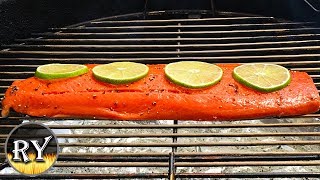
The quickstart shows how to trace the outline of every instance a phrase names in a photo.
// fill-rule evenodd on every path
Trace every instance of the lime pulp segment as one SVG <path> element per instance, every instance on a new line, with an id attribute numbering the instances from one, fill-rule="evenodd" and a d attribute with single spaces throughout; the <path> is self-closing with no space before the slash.
<path id="1" fill-rule="evenodd" d="M 253 63 L 251 64 L 247 64 L 241 65 L 235 68 L 233 72 L 233 77 L 239 82 L 251 88 L 264 92 L 271 92 L 279 90 L 285 87 L 289 84 L 291 80 L 291 76 L 289 70 L 284 67 L 278 65 L 272 64 L 257 63 Z"/>
<path id="2" fill-rule="evenodd" d="M 165 73 L 168 79 L 169 79 L 174 83 L 178 85 L 190 88 L 203 88 L 211 86 L 217 83 L 221 80 L 223 73 L 222 69 L 219 67 L 213 64 L 203 62 L 193 61 L 183 61 L 179 62 L 171 63 L 165 66 Z"/>
<path id="3" fill-rule="evenodd" d="M 129 83 L 137 81 L 141 79 L 147 75 L 149 70 L 148 66 L 145 65 L 140 63 L 128 62 L 116 62 L 112 63 L 101 65 L 96 66 L 92 69 L 94 77 L 99 80 L 101 81 L 110 83 L 115 84 L 122 84 Z"/>
<path id="4" fill-rule="evenodd" d="M 38 67 L 36 71 L 35 76 L 42 79 L 53 79 L 66 78 L 78 76 L 84 74 L 88 72 L 88 70 L 87 66 L 78 64 L 49 64 L 45 65 L 42 65 Z"/>

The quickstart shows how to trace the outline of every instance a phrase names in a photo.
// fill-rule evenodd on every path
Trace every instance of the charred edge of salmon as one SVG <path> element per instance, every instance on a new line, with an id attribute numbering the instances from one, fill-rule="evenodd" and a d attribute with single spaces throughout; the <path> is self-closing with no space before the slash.
<path id="1" fill-rule="evenodd" d="M 5 118 L 9 116 L 10 112 L 10 107 L 11 109 L 12 105 L 11 103 L 7 103 L 4 101 L 10 101 L 5 97 L 9 98 L 8 97 L 10 98 L 11 96 L 16 94 L 19 89 L 17 86 L 12 84 L 8 89 L 6 92 L 6 95 L 0 100 L 0 104 L 2 104 L 1 118 Z"/>
<path id="2" fill-rule="evenodd" d="M 9 116 L 10 110 L 10 106 L 6 105 L 4 105 L 5 103 L 4 102 L 5 98 L 3 98 L 2 101 L 2 105 L 1 118 L 5 118 Z"/>
<path id="3" fill-rule="evenodd" d="M 9 115 L 10 110 L 9 109 L 5 109 L 1 111 L 1 118 L 7 118 Z"/>

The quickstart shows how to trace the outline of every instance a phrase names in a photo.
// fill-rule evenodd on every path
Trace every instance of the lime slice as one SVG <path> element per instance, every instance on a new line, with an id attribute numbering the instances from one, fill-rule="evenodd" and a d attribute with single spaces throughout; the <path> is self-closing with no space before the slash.
<path id="1" fill-rule="evenodd" d="M 165 66 L 165 73 L 168 78 L 173 82 L 176 84 L 186 87 L 191 88 L 204 88 L 213 85 L 217 83 L 221 80 L 223 73 L 222 69 L 216 65 L 203 62 L 193 61 L 183 61 L 179 62 L 171 63 Z"/>
<path id="2" fill-rule="evenodd" d="M 87 66 L 78 64 L 49 64 L 45 65 L 42 65 L 38 67 L 36 71 L 35 76 L 42 79 L 51 79 L 66 78 L 78 76 L 84 74 L 88 72 L 88 70 Z"/>
<path id="3" fill-rule="evenodd" d="M 254 63 L 252 64 L 247 64 L 241 65 L 235 68 L 233 72 L 233 77 L 239 82 L 247 86 L 260 91 L 265 92 L 270 92 L 279 90 L 285 87 L 289 84 L 291 80 L 291 76 L 289 70 L 281 66 L 273 64 Z"/>
<path id="4" fill-rule="evenodd" d="M 92 69 L 94 77 L 99 80 L 101 81 L 110 83 L 115 84 L 122 84 L 129 83 L 137 81 L 141 79 L 147 75 L 149 70 L 148 66 L 145 65 L 140 63 L 128 62 L 116 62 L 112 63 L 101 65 L 96 66 Z"/>

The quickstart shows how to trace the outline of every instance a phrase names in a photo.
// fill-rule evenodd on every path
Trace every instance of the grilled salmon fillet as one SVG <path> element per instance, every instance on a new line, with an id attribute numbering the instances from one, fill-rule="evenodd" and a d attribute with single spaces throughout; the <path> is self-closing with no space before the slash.
<path id="1" fill-rule="evenodd" d="M 40 117 L 93 117 L 105 119 L 130 120 L 168 120 L 172 119 L 179 120 L 231 120 L 250 119 L 270 117 L 281 117 L 301 115 L 318 111 L 320 105 L 318 92 L 311 78 L 307 73 L 291 71 L 292 78 L 291 82 L 288 86 L 281 90 L 269 93 L 264 93 L 253 90 L 235 81 L 232 76 L 232 71 L 238 65 L 232 64 L 217 65 L 223 69 L 224 73 L 221 81 L 217 84 L 208 88 L 202 89 L 190 89 L 178 86 L 166 79 L 164 72 L 165 65 L 159 64 L 157 65 L 148 65 L 150 70 L 146 77 L 136 82 L 125 85 L 115 85 L 101 82 L 93 78 L 91 70 L 95 65 L 87 65 L 91 71 L 84 75 L 71 78 L 55 80 L 44 80 L 33 77 L 20 81 L 16 81 L 6 90 L 5 98 L 2 103 L 2 116 L 7 116 L 11 107 L 17 112 Z"/>

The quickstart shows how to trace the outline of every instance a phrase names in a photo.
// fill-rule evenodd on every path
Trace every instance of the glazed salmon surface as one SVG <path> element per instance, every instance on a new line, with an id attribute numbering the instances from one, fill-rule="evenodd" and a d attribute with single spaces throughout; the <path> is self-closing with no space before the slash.
<path id="1" fill-rule="evenodd" d="M 301 72 L 291 72 L 292 78 L 291 83 L 285 88 L 281 90 L 269 93 L 263 93 L 253 90 L 242 85 L 235 81 L 232 76 L 232 70 L 238 65 L 232 64 L 219 65 L 223 70 L 224 73 L 221 81 L 217 84 L 208 88 L 202 89 L 190 89 L 178 86 L 172 83 L 165 77 L 164 70 L 165 65 L 159 64 L 157 65 L 148 65 L 150 69 L 149 74 L 144 78 L 136 82 L 125 85 L 115 85 L 104 83 L 94 79 L 91 71 L 84 75 L 71 78 L 55 80 L 44 80 L 33 77 L 20 81 L 15 81 L 6 92 L 2 105 L 3 107 L 2 116 L 7 116 L 11 108 L 17 112 L 40 117 L 93 117 L 105 119 L 130 120 L 169 120 L 173 119 L 178 120 L 234 120 L 273 117 L 293 116 L 317 112 L 320 105 L 318 92 L 311 78 L 307 73 Z M 96 65 L 86 65 L 91 69 Z"/>

